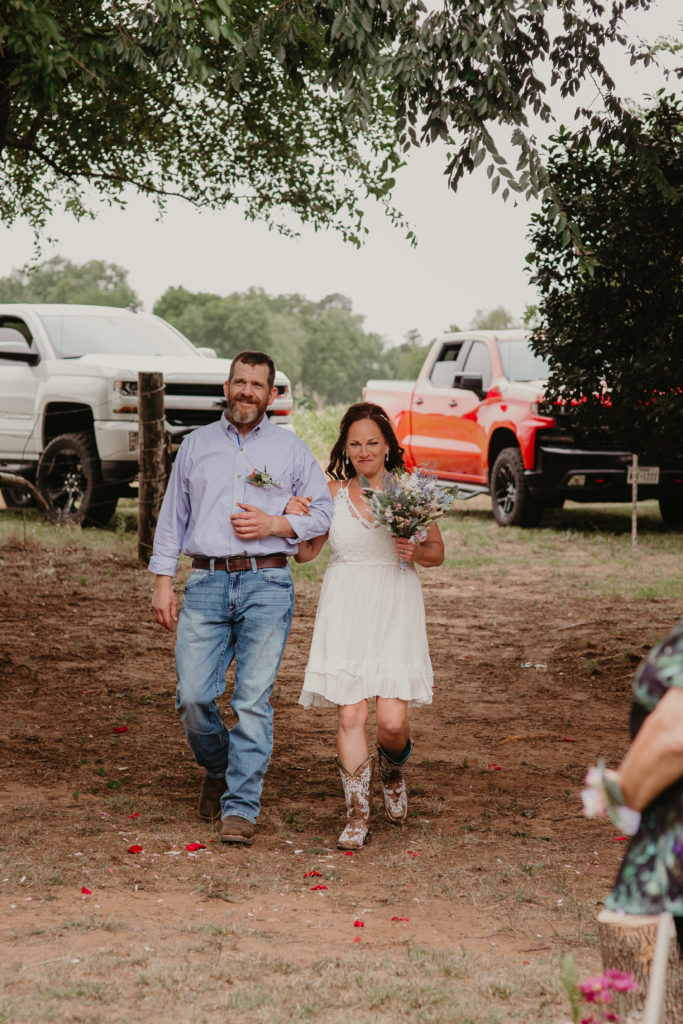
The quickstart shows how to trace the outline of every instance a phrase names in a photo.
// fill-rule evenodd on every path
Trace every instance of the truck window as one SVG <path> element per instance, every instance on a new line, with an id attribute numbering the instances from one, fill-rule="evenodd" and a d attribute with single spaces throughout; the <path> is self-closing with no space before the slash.
<path id="1" fill-rule="evenodd" d="M 446 343 L 439 354 L 439 358 L 434 364 L 430 373 L 430 383 L 437 387 L 453 387 L 455 374 L 458 370 L 458 358 L 463 352 L 464 341 Z"/>
<path id="2" fill-rule="evenodd" d="M 504 375 L 508 380 L 518 382 L 537 380 L 547 380 L 549 373 L 548 365 L 542 357 L 535 355 L 532 351 L 528 340 L 498 340 L 497 344 Z"/>
<path id="3" fill-rule="evenodd" d="M 490 389 L 492 378 L 492 372 L 490 356 L 487 346 L 482 341 L 474 341 L 472 344 L 466 357 L 462 372 L 474 375 L 481 375 L 483 391 L 486 392 Z"/>

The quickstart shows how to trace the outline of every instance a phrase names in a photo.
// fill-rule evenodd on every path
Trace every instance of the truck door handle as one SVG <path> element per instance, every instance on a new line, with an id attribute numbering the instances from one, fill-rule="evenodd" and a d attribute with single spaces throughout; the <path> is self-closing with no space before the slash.
<path id="1" fill-rule="evenodd" d="M 458 400 L 452 399 L 448 402 L 448 406 L 450 407 L 454 407 L 457 406 L 458 402 L 456 401 Z"/>
<path id="2" fill-rule="evenodd" d="M 424 399 L 422 397 L 418 397 L 414 399 L 414 404 L 416 405 L 420 405 L 424 403 Z"/>

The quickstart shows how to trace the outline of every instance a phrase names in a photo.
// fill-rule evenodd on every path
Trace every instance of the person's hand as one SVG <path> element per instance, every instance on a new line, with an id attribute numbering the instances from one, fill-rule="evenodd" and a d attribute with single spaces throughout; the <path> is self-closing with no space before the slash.
<path id="1" fill-rule="evenodd" d="M 256 506 L 237 503 L 241 511 L 230 516 L 231 525 L 237 537 L 244 540 L 261 539 L 273 535 L 275 531 L 275 518 Z"/>
<path id="2" fill-rule="evenodd" d="M 295 495 L 290 498 L 285 508 L 285 514 L 304 515 L 310 515 L 309 507 L 312 500 L 312 496 Z"/>
<path id="3" fill-rule="evenodd" d="M 154 614 L 154 621 L 172 633 L 174 624 L 178 619 L 177 605 L 171 577 L 158 574 L 155 579 L 152 606 Z"/>
<path id="4" fill-rule="evenodd" d="M 398 555 L 401 560 L 407 563 L 414 561 L 416 556 L 419 545 L 407 538 L 398 537 L 394 538 Z"/>

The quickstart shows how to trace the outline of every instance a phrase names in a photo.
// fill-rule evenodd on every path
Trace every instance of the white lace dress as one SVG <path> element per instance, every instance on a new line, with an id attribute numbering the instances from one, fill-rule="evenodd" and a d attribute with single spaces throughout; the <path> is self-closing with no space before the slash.
<path id="1" fill-rule="evenodd" d="M 432 700 L 433 673 L 427 643 L 424 604 L 418 574 L 411 564 L 401 570 L 394 542 L 387 529 L 362 517 L 351 501 L 346 484 L 341 484 L 334 501 L 334 513 L 329 535 L 330 560 L 322 585 L 308 664 L 299 703 L 305 707 L 350 704 L 372 697 L 400 698 L 414 704 L 429 704 Z"/>

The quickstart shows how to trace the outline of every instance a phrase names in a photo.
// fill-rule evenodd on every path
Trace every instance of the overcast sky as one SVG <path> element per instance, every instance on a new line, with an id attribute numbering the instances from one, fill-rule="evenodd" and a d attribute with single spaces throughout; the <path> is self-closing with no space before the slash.
<path id="1" fill-rule="evenodd" d="M 477 310 L 503 305 L 517 318 L 536 299 L 523 268 L 528 246 L 525 235 L 534 206 L 522 200 L 517 208 L 493 195 L 482 167 L 454 193 L 448 191 L 443 174 L 445 149 L 432 147 L 410 154 L 408 165 L 400 175 L 394 199 L 415 230 L 419 244 L 415 250 L 379 211 L 368 216 L 369 239 L 360 251 L 345 243 L 332 230 L 316 233 L 304 227 L 299 238 L 283 238 L 261 224 L 246 223 L 236 208 L 217 213 L 200 213 L 179 200 L 171 201 L 160 223 L 153 202 L 132 195 L 126 211 L 101 207 L 95 221 L 76 222 L 71 216 L 59 215 L 50 220 L 46 234 L 57 242 L 44 246 L 42 259 L 58 253 L 79 264 L 95 258 L 121 265 L 129 271 L 129 281 L 149 311 L 168 286 L 226 294 L 257 286 L 272 294 L 300 292 L 314 301 L 336 291 L 352 298 L 354 311 L 364 316 L 366 329 L 380 333 L 391 344 L 400 342 L 407 331 L 417 329 L 426 342 L 455 323 L 466 328 Z M 662 34 L 680 34 L 681 0 L 660 0 L 647 15 L 629 16 L 629 24 L 649 41 Z M 0 277 L 32 258 L 32 234 L 25 226 L 16 225 L 11 229 L 0 228 Z M 624 94 L 637 98 L 663 84 L 657 74 L 630 70 L 616 57 L 612 70 Z"/>

